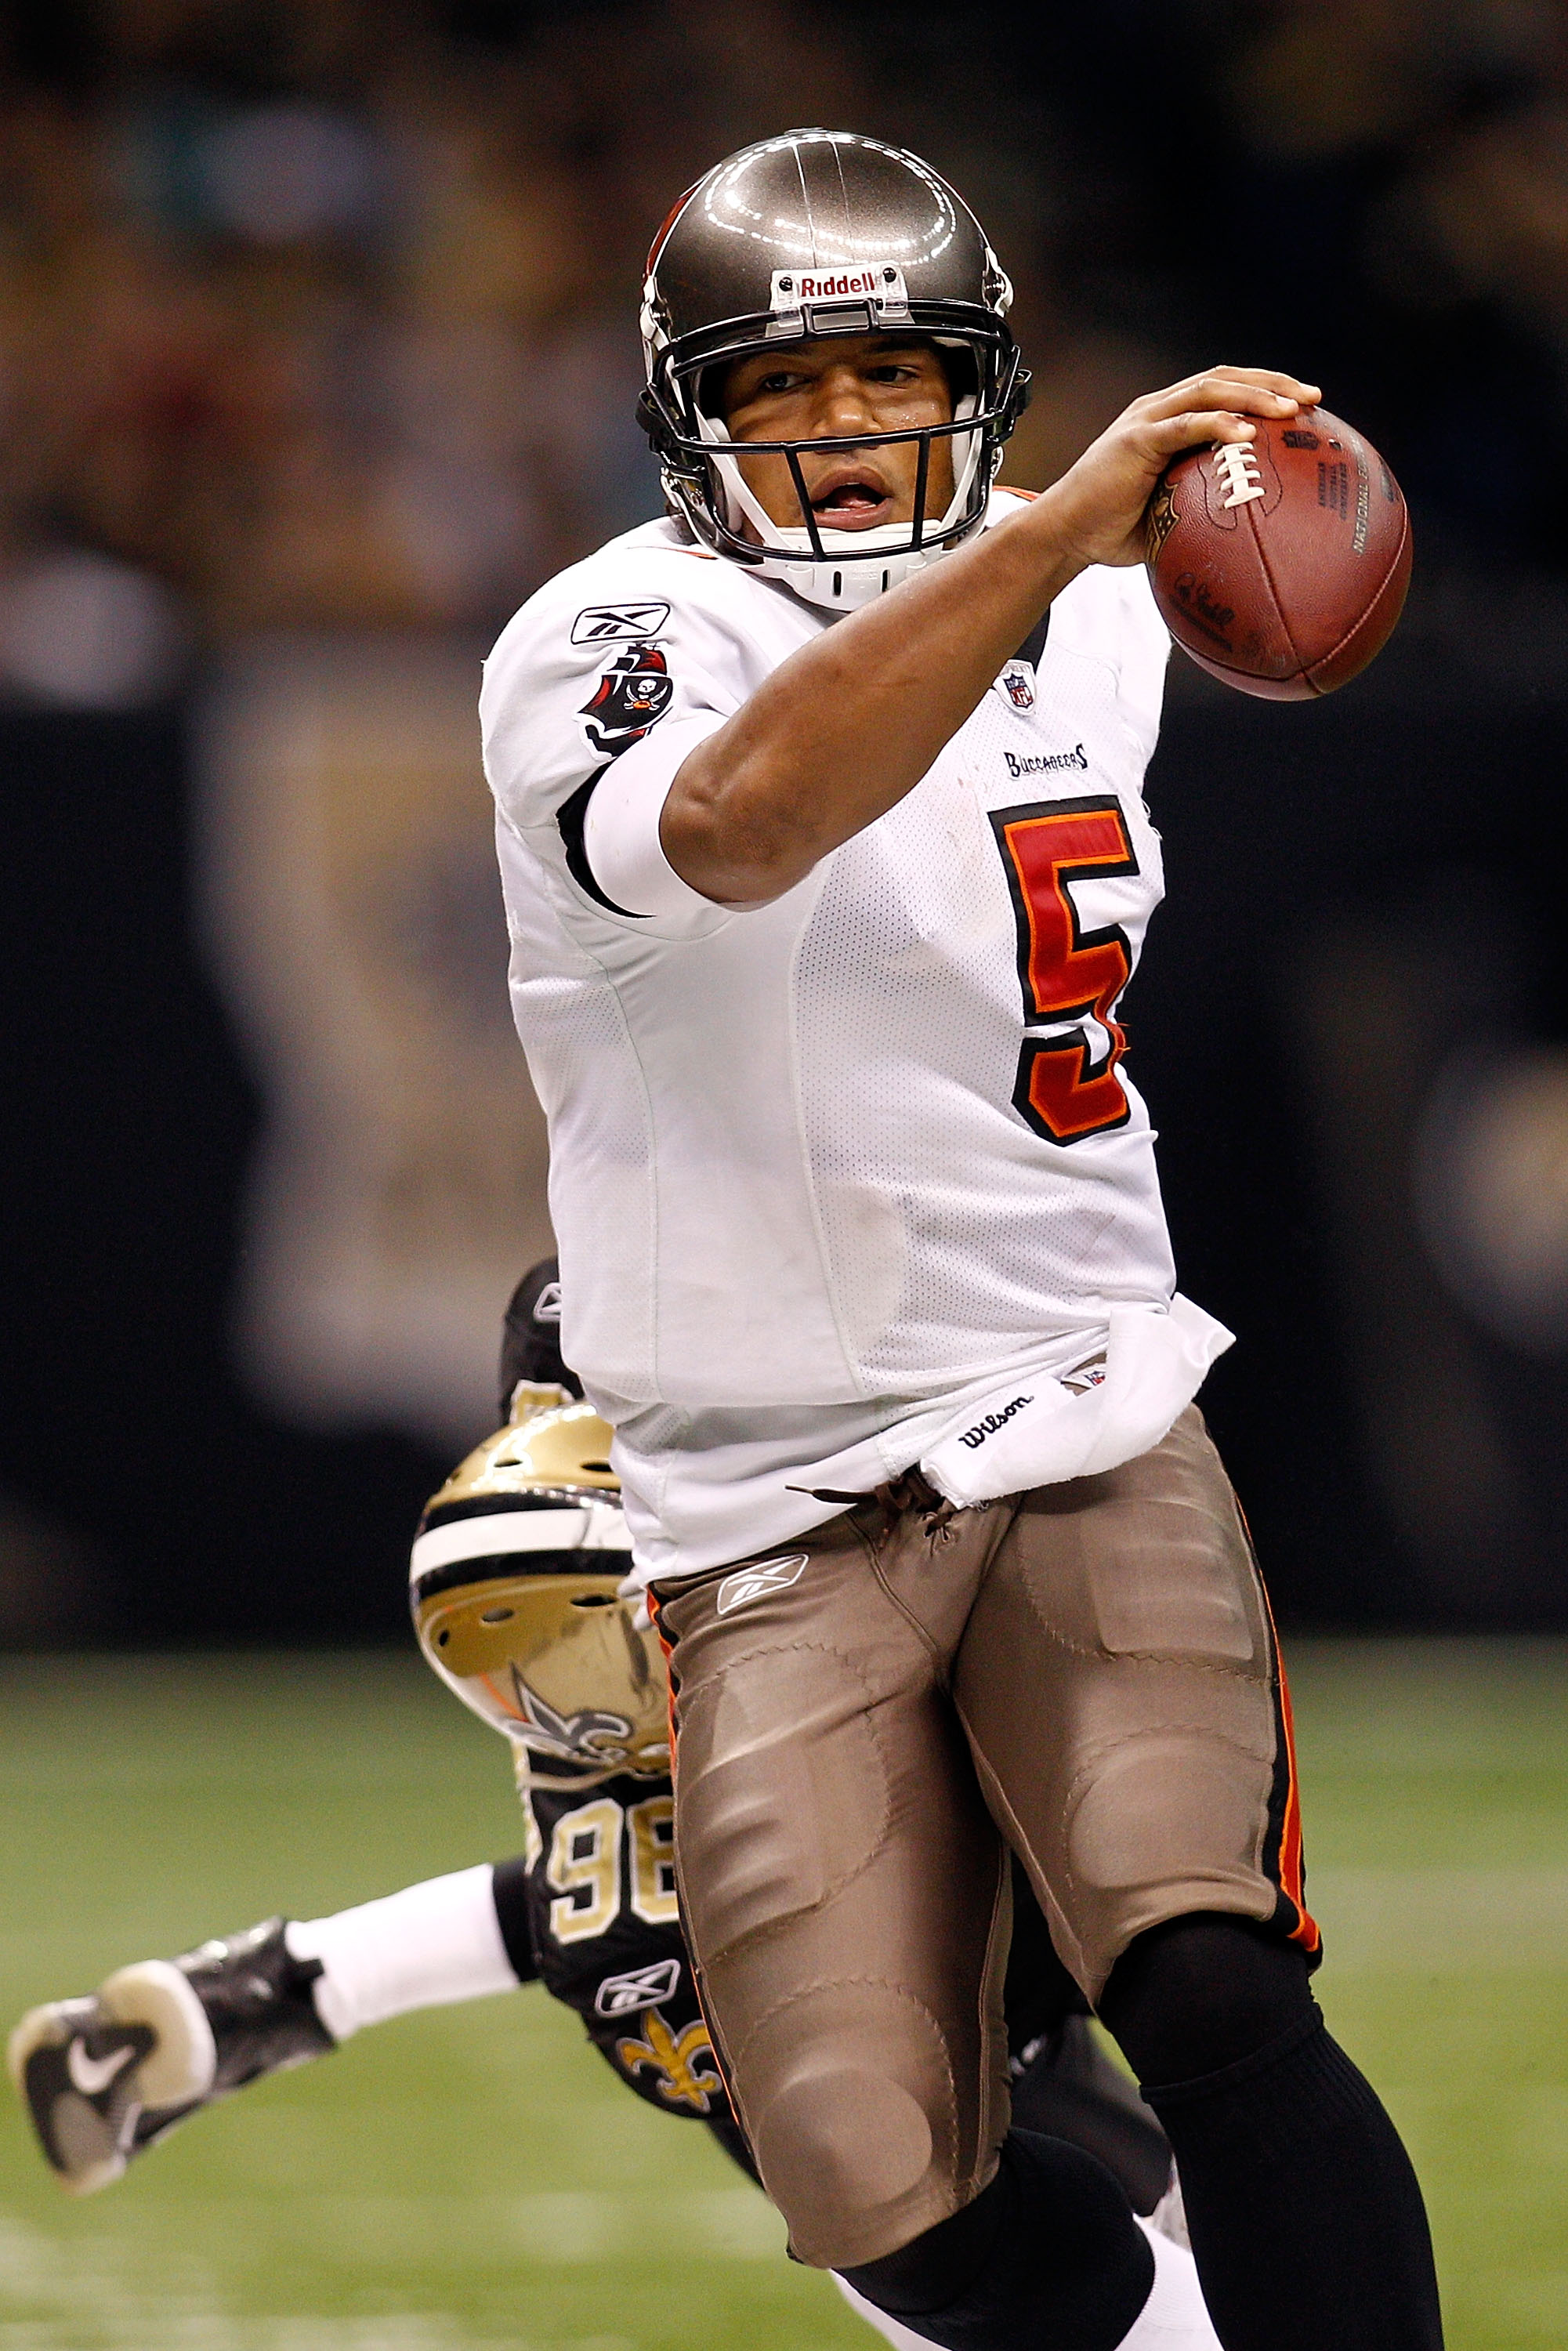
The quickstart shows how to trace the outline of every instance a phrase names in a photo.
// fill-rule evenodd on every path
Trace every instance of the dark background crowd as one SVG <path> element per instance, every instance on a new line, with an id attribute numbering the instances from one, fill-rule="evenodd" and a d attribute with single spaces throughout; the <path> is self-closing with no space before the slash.
<path id="1" fill-rule="evenodd" d="M 1284 709 L 1226 693 L 1176 657 L 1149 800 L 1166 838 L 1169 893 L 1128 1007 L 1133 1070 L 1155 1111 L 1184 1288 L 1240 1333 L 1204 1396 L 1289 1622 L 1381 1626 L 1568 1624 L 1568 1084 L 1558 806 L 1568 753 L 1568 13 L 1547 0 L 1122 0 L 1073 8 L 583 0 L 43 0 L 0 10 L 0 936 L 5 961 L 0 1456 L 0 1641 L 381 1638 L 399 1626 L 405 1546 L 422 1499 L 486 1422 L 491 1325 L 542 1233 L 537 1151 L 497 1171 L 462 1111 L 521 1065 L 504 1038 L 504 944 L 466 713 L 486 641 L 551 571 L 657 510 L 657 483 L 633 420 L 641 263 L 671 200 L 728 149 L 796 122 L 857 128 L 922 151 L 969 196 L 1010 270 L 1036 392 L 1005 477 L 1043 486 L 1130 397 L 1215 358 L 1297 370 L 1380 445 L 1411 498 L 1417 568 L 1406 622 L 1375 671 L 1328 703 Z M 340 1248 L 315 1322 L 287 1286 L 332 1219 L 371 1247 Z M 376 1214 L 313 1205 L 309 1176 L 336 1152 Z M 417 789 L 444 758 L 461 773 L 439 825 Z M 331 1123 L 368 1069 L 351 1148 Z"/>

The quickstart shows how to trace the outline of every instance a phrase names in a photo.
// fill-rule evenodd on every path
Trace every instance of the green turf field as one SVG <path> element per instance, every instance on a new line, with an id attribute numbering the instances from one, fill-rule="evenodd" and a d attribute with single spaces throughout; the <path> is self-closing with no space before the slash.
<path id="1" fill-rule="evenodd" d="M 873 2343 L 822 2279 L 784 2262 L 778 2222 L 695 2124 L 662 2118 L 626 2095 L 582 2043 L 577 2023 L 535 1990 L 381 2028 L 327 2062 L 250 2090 L 150 2153 L 117 2188 L 78 2204 L 57 2192 L 8 2097 L 0 2126 L 0 2351 L 808 2351 Z M 1458 1644 L 1299 1646 L 1295 1667 L 1313 1900 L 1332 1944 L 1320 1988 L 1333 2024 L 1385 2094 L 1411 2142 L 1430 2196 L 1456 2351 L 1537 2351 L 1568 2337 L 1568 1646 Z M 444 1695 L 412 1652 L 407 1657 L 0 1662 L 0 2014 L 92 1984 L 115 1963 L 181 1948 L 279 1908 L 308 1916 L 516 1847 L 516 1817 L 503 1748 Z"/>

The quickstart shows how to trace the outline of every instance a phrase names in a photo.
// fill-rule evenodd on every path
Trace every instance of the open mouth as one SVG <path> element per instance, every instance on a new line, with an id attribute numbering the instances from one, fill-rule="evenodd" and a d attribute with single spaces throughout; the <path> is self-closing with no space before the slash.
<path id="1" fill-rule="evenodd" d="M 820 523 L 836 530 L 862 530 L 896 519 L 894 501 L 884 482 L 871 469 L 858 467 L 852 470 L 833 469 L 811 492 L 812 511 Z"/>

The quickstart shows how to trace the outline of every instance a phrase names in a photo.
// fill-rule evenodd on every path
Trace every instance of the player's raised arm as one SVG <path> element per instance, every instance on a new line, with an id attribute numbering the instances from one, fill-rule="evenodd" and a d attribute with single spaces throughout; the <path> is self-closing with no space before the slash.
<path id="1" fill-rule="evenodd" d="M 1251 437 L 1249 417 L 1283 418 L 1318 397 L 1317 387 L 1267 371 L 1222 367 L 1136 400 L 1053 486 L 1022 510 L 828 630 L 781 664 L 733 717 L 686 757 L 664 800 L 658 834 L 668 862 L 691 887 L 722 904 L 766 903 L 801 880 L 819 860 L 889 810 L 918 782 L 1053 598 L 1089 564 L 1138 561 L 1145 506 L 1166 465 L 1185 447 Z M 869 336 L 824 339 L 733 361 L 716 393 L 730 440 L 762 444 L 759 454 L 729 460 L 753 507 L 781 528 L 799 527 L 803 502 L 824 533 L 882 532 L 910 526 L 919 502 L 923 523 L 936 523 L 953 500 L 955 437 L 883 438 L 952 424 L 955 393 L 944 353 L 931 342 Z M 747 514 L 741 528 L 758 538 L 758 523 Z"/>

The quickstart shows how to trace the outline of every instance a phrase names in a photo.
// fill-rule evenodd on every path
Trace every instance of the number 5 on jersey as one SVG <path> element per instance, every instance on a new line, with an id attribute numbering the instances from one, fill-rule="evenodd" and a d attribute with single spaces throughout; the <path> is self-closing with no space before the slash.
<path id="1" fill-rule="evenodd" d="M 1125 1123 L 1131 1108 L 1116 1072 L 1126 1038 L 1111 1015 L 1133 967 L 1126 935 L 1118 925 L 1083 931 L 1070 884 L 1088 878 L 1129 876 L 1139 872 L 1118 799 L 1108 798 L 1027 804 L 990 813 L 1014 908 L 1026 1031 L 1019 1056 L 1012 1102 L 1033 1131 L 1048 1141 L 1065 1145 Z M 1109 1042 L 1097 1048 L 1091 1018 Z M 1049 1036 L 1028 1033 L 1049 1025 Z"/>

